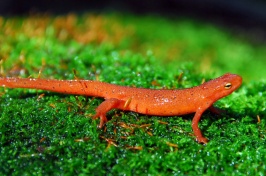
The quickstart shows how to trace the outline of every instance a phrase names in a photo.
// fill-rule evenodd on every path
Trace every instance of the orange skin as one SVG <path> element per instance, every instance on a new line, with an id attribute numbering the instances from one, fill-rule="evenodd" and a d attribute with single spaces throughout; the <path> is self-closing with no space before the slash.
<path id="1" fill-rule="evenodd" d="M 213 107 L 213 103 L 222 98 L 230 94 L 240 86 L 242 82 L 242 78 L 238 75 L 227 73 L 222 76 L 204 83 L 201 85 L 195 87 L 184 89 L 165 89 L 159 90 L 153 89 L 137 88 L 122 86 L 96 81 L 86 80 L 53 80 L 24 78 L 0 78 L 0 86 L 11 88 L 25 88 L 38 89 L 61 93 L 83 95 L 97 97 L 103 97 L 105 100 L 96 109 L 96 114 L 94 115 L 94 119 L 100 117 L 100 122 L 99 127 L 101 128 L 107 122 L 106 113 L 112 109 L 116 109 L 132 111 L 143 114 L 162 116 L 174 116 L 195 113 L 192 123 L 192 128 L 198 142 L 206 144 L 208 141 L 202 134 L 198 126 L 198 123 L 204 111 L 209 108 L 212 111 L 217 113 L 220 111 Z"/>

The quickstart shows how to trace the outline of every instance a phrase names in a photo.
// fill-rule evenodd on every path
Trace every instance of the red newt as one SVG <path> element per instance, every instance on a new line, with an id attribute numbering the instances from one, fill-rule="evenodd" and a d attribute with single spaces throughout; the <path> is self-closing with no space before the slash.
<path id="1" fill-rule="evenodd" d="M 106 113 L 112 109 L 126 110 L 148 115 L 167 116 L 174 116 L 195 113 L 192 123 L 192 128 L 198 142 L 206 144 L 208 141 L 202 134 L 198 126 L 199 121 L 204 111 L 208 109 L 214 112 L 218 112 L 218 110 L 213 107 L 213 103 L 222 98 L 230 94 L 240 86 L 242 82 L 242 77 L 235 74 L 228 73 L 217 78 L 204 83 L 195 87 L 183 89 L 159 89 L 161 90 L 154 89 L 138 88 L 116 85 L 97 81 L 87 80 L 57 80 L 47 79 L 19 78 L 10 77 L 4 78 L 0 78 L 0 86 L 11 88 L 23 88 L 38 89 L 61 93 L 81 95 L 97 97 L 101 97 L 105 99 L 96 109 L 96 113 L 93 118 L 100 118 L 100 122 L 99 127 L 101 128 L 107 122 Z"/>

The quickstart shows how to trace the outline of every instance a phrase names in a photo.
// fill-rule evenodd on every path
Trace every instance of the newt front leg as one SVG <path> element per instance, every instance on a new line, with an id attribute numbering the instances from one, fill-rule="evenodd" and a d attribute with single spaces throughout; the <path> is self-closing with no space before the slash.
<path id="1" fill-rule="evenodd" d="M 198 109 L 195 114 L 192 121 L 192 128 L 194 133 L 196 137 L 196 141 L 200 143 L 206 144 L 208 143 L 208 139 L 204 137 L 203 136 L 199 127 L 198 126 L 199 121 L 203 113 L 207 108 L 200 108 L 202 107 L 198 108 Z"/>

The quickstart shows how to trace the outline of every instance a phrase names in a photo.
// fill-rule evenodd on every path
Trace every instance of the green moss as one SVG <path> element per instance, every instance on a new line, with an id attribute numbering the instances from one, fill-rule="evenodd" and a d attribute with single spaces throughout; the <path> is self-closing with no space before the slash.
<path id="1" fill-rule="evenodd" d="M 187 20 L 170 20 L 154 17 L 137 18 L 128 15 L 123 17 L 117 15 L 87 16 L 74 17 L 70 15 L 61 17 L 44 17 L 46 24 L 37 29 L 33 24 L 39 24 L 43 19 L 39 17 L 32 17 L 4 19 L 0 35 L 3 45 L 0 50 L 2 68 L 1 73 L 5 76 L 38 77 L 40 69 L 42 78 L 72 79 L 75 77 L 74 70 L 80 79 L 95 79 L 116 84 L 152 88 L 183 88 L 199 85 L 204 79 L 208 80 L 228 71 L 232 71 L 244 76 L 244 84 L 239 90 L 231 95 L 220 100 L 215 105 L 228 112 L 222 115 L 215 115 L 208 112 L 204 113 L 200 124 L 203 134 L 211 140 L 207 145 L 202 145 L 195 142 L 191 127 L 191 121 L 194 114 L 180 117 L 162 117 L 148 116 L 136 113 L 114 110 L 108 113 L 109 120 L 104 129 L 97 129 L 99 121 L 90 119 L 95 113 L 95 109 L 103 100 L 99 98 L 56 94 L 43 91 L 1 88 L 2 95 L 0 99 L 0 156 L 0 175 L 60 175 L 64 174 L 117 175 L 245 175 L 263 175 L 266 168 L 264 163 L 266 159 L 265 142 L 266 129 L 265 122 L 265 96 L 266 83 L 259 74 L 264 75 L 266 69 L 260 70 L 265 61 L 261 58 L 265 57 L 265 46 L 255 47 L 209 25 Z M 80 40 L 78 34 L 86 36 L 85 29 L 95 32 L 95 39 L 88 38 Z M 90 23 L 81 23 L 90 17 L 94 24 L 100 24 L 97 29 L 91 29 Z M 261 64 L 257 66 L 253 61 L 254 53 Z M 32 27 L 30 32 L 25 31 L 25 26 Z M 178 82 L 178 76 L 183 73 L 182 79 Z M 67 17 L 71 22 L 62 23 Z M 103 40 L 98 36 L 105 36 Z M 251 68 L 246 67 L 247 62 Z M 115 30 L 111 24 L 115 24 Z"/>

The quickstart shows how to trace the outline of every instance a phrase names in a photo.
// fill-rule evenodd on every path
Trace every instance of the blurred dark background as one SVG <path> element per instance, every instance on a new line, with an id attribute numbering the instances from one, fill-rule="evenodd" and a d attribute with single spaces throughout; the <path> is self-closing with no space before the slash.
<path id="1" fill-rule="evenodd" d="M 239 32 L 253 41 L 261 43 L 261 42 L 266 43 L 266 0 L 199 0 L 201 1 L 193 0 L 127 0 L 129 1 L 121 0 L 75 0 L 77 1 L 69 0 L 0 0 L 0 15 L 7 16 L 15 16 L 26 15 L 30 13 L 41 13 L 62 14 L 73 12 L 79 13 L 88 12 L 125 12 L 142 15 L 143 14 L 155 14 L 170 17 L 183 17 L 190 18 L 219 25 L 237 33 Z"/>

